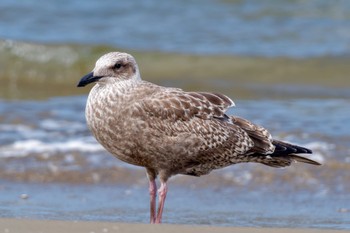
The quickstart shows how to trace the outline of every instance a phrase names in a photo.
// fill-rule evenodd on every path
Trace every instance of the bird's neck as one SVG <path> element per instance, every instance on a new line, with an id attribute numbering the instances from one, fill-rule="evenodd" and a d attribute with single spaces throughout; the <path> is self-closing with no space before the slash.
<path id="1" fill-rule="evenodd" d="M 118 95 L 123 95 L 131 92 L 134 88 L 140 84 L 141 80 L 142 79 L 138 79 L 132 78 L 133 79 L 122 80 L 117 82 L 112 85 L 109 86 L 110 89 Z"/>
<path id="2" fill-rule="evenodd" d="M 130 79 L 119 80 L 115 82 L 111 83 L 97 83 L 93 88 L 92 92 L 101 94 L 103 93 L 107 93 L 111 94 L 115 96 L 121 96 L 129 93 L 132 92 L 135 87 L 139 85 L 142 81 L 141 79 L 137 79 L 135 76 L 134 78 Z"/>

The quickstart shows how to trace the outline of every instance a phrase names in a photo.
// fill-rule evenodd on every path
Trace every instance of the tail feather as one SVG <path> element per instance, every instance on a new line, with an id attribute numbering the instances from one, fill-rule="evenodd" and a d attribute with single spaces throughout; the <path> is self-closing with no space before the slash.
<path id="1" fill-rule="evenodd" d="M 291 159 L 295 160 L 296 161 L 310 164 L 315 165 L 322 165 L 318 162 L 313 160 L 300 156 L 292 154 L 291 156 L 290 154 Z"/>
<path id="2" fill-rule="evenodd" d="M 263 164 L 274 167 L 283 167 L 288 166 L 290 165 L 292 161 L 296 161 L 310 164 L 315 165 L 321 165 L 321 164 L 315 161 L 296 154 L 312 154 L 312 150 L 306 148 L 280 141 L 274 139 L 272 143 L 275 147 L 275 151 L 271 154 L 268 155 L 262 162 Z"/>

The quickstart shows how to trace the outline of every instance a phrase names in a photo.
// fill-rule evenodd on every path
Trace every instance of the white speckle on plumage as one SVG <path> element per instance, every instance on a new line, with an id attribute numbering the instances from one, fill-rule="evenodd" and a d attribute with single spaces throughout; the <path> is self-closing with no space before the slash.
<path id="1" fill-rule="evenodd" d="M 293 160 L 317 165 L 319 163 L 295 154 L 302 153 L 311 153 L 311 150 L 272 139 L 270 133 L 262 127 L 254 124 L 247 120 L 234 116 L 227 116 L 225 113 L 228 108 L 235 106 L 234 102 L 226 96 L 218 93 L 196 92 L 186 92 L 180 89 L 163 87 L 141 80 L 139 69 L 135 60 L 132 56 L 126 53 L 114 52 L 104 55 L 96 61 L 96 65 L 92 72 L 82 78 L 77 86 L 81 87 L 91 83 L 96 83 L 89 95 L 86 107 L 86 119 L 89 128 L 100 144 L 112 154 L 121 160 L 134 165 L 145 167 L 149 181 L 149 189 L 151 197 L 150 223 L 160 223 L 167 191 L 167 181 L 169 177 L 178 174 L 198 176 L 207 174 L 213 170 L 225 167 L 236 163 L 249 162 L 255 162 L 274 167 L 282 167 L 289 166 Z M 155 210 L 156 186 L 155 180 L 158 176 L 162 185 L 159 190 L 159 204 L 157 214 Z"/>

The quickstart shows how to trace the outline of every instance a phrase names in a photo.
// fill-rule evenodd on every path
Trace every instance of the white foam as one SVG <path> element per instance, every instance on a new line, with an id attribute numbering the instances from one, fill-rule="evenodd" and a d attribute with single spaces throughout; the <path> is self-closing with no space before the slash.
<path id="1" fill-rule="evenodd" d="M 93 152 L 104 151 L 103 147 L 96 142 L 92 140 L 73 140 L 62 142 L 53 142 L 49 143 L 33 139 L 29 140 L 16 141 L 13 144 L 0 147 L 0 157 L 24 157 L 30 154 L 35 153 L 45 153 L 66 152 L 74 151 L 87 152 Z"/>
<path id="2" fill-rule="evenodd" d="M 24 131 L 28 131 L 33 130 L 28 126 L 24 125 L 20 125 L 6 124 L 0 124 L 0 131 L 14 131 L 19 132 Z"/>
<path id="3" fill-rule="evenodd" d="M 223 175 L 224 179 L 230 180 L 234 180 L 237 183 L 241 185 L 247 184 L 253 177 L 250 171 L 246 171 L 248 170 L 238 172 L 238 173 L 231 170 L 226 172 Z"/>
<path id="4" fill-rule="evenodd" d="M 312 150 L 314 152 L 307 157 L 318 162 L 322 164 L 323 163 L 325 162 L 325 155 L 329 154 L 333 149 L 334 151 L 335 145 L 333 144 L 322 142 L 312 142 L 308 143 L 303 145 L 303 146 Z"/>
<path id="5" fill-rule="evenodd" d="M 82 123 L 78 122 L 73 122 L 58 120 L 49 119 L 45 119 L 40 122 L 40 128 L 47 130 L 62 130 L 62 129 L 67 131 L 68 130 L 82 130 L 86 129 L 86 125 Z"/>
<path id="6" fill-rule="evenodd" d="M 24 59 L 28 60 L 42 63 L 46 63 L 52 61 L 57 61 L 65 65 L 70 65 L 75 62 L 78 58 L 77 54 L 74 50 L 67 46 L 62 46 L 50 47 L 43 45 L 34 44 L 22 42 L 18 42 L 11 40 L 6 40 L 5 43 L 1 43 L 0 46 L 5 48 L 10 49 L 11 53 Z"/>
<path id="7" fill-rule="evenodd" d="M 304 144 L 304 146 L 313 150 L 330 151 L 334 149 L 335 147 L 335 145 L 333 144 L 322 142 L 309 142 L 311 143 Z"/>
<path id="8" fill-rule="evenodd" d="M 28 138 L 41 137 L 45 138 L 47 137 L 47 133 L 44 131 L 40 129 L 36 129 L 31 127 L 32 126 L 22 125 L 4 124 L 0 124 L 0 131 L 6 134 L 7 133 L 14 133 L 20 137 Z"/>

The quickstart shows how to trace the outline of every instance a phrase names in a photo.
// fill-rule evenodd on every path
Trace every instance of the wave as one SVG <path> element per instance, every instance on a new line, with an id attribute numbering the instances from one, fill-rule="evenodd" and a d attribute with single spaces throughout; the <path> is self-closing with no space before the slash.
<path id="1" fill-rule="evenodd" d="M 296 98 L 305 97 L 317 98 L 322 97 L 348 97 L 347 92 L 350 82 L 343 74 L 349 73 L 350 69 L 347 58 L 311 58 L 300 60 L 296 59 L 244 57 L 220 55 L 189 55 L 174 53 L 167 53 L 121 50 L 130 53 L 136 57 L 144 79 L 164 85 L 171 85 L 190 90 L 208 90 L 225 93 L 229 95 L 244 98 L 260 97 L 271 98 L 278 96 L 280 98 L 292 97 Z M 0 74 L 0 98 L 23 99 L 41 99 L 56 96 L 61 96 L 85 94 L 88 89 L 77 89 L 76 84 L 80 77 L 90 71 L 93 67 L 95 62 L 102 54 L 121 49 L 111 46 L 64 44 L 39 44 L 8 40 L 0 40 L 0 60 L 2 67 Z M 220 69 L 207 69 L 212 64 L 220 64 Z M 277 72 L 270 72 L 278 67 L 285 67 L 285 70 Z M 333 77 L 331 79 L 319 79 L 325 76 Z M 312 84 L 313 88 L 306 88 Z"/>
<path id="2" fill-rule="evenodd" d="M 82 153 L 89 152 L 100 152 L 104 150 L 102 146 L 94 141 L 95 140 L 89 138 L 87 139 L 83 139 L 79 140 L 79 139 L 62 142 L 45 142 L 38 140 L 33 139 L 31 140 L 17 141 L 10 145 L 0 147 L 0 157 L 4 158 L 13 157 L 19 157 L 30 156 L 30 155 L 43 153 L 47 154 L 52 155 L 65 152 L 72 152 L 74 151 Z"/>

